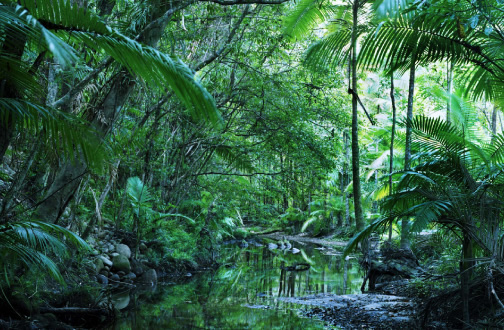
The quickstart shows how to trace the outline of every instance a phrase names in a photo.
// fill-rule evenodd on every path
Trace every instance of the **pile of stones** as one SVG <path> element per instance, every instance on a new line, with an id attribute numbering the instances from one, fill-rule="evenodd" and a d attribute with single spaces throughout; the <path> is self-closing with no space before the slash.
<path id="1" fill-rule="evenodd" d="M 144 256 L 148 249 L 144 242 L 139 245 L 139 250 L 140 254 L 134 259 L 131 249 L 128 245 L 121 243 L 114 239 L 111 232 L 107 230 L 102 230 L 98 235 L 98 241 L 92 238 L 88 239 L 88 244 L 93 248 L 92 255 L 95 274 L 97 282 L 103 285 L 111 285 L 123 283 L 131 284 L 136 283 L 153 285 L 157 284 L 157 274 L 155 270 L 151 269 L 146 266 L 147 260 Z"/>

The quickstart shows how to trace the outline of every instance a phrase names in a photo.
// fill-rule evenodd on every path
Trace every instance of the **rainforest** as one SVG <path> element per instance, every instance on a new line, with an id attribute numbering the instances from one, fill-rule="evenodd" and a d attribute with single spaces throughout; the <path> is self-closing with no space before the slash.
<path id="1" fill-rule="evenodd" d="M 0 329 L 500 329 L 504 323 L 504 0 L 0 0 Z"/>

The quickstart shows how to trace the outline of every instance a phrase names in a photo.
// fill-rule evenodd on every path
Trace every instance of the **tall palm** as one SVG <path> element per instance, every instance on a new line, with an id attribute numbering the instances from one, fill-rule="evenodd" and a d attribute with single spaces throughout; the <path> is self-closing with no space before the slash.
<path id="1" fill-rule="evenodd" d="M 415 155 L 417 164 L 408 171 L 398 173 L 402 176 L 393 193 L 382 201 L 383 215 L 350 241 L 345 253 L 349 252 L 356 244 L 370 233 L 381 228 L 385 229 L 396 217 L 414 217 L 412 229 L 418 231 L 433 223 L 445 230 L 458 232 L 462 245 L 461 268 L 462 284 L 462 296 L 464 303 L 464 318 L 467 322 L 469 318 L 468 299 L 469 295 L 468 286 L 471 263 L 474 257 L 474 245 L 478 247 L 484 256 L 496 258 L 498 263 L 504 262 L 504 253 L 502 245 L 504 225 L 502 218 L 504 207 L 502 203 L 504 176 L 504 136 L 498 134 L 492 144 L 470 140 L 466 132 L 443 120 L 417 116 L 411 123 L 413 135 L 413 146 L 418 151 Z"/>
<path id="2" fill-rule="evenodd" d="M 308 65 L 318 69 L 325 69 L 343 64 L 348 60 L 349 70 L 349 86 L 348 91 L 352 96 L 352 125 L 351 138 L 353 191 L 355 219 L 357 230 L 363 230 L 364 224 L 361 197 L 360 168 L 358 134 L 359 124 L 358 120 L 357 59 L 357 39 L 365 30 L 365 26 L 362 22 L 364 18 L 360 14 L 365 11 L 368 0 L 352 0 L 350 5 L 332 5 L 329 1 L 322 2 L 310 0 L 303 0 L 285 20 L 285 27 L 284 34 L 291 38 L 295 38 L 306 34 L 318 24 L 331 19 L 335 23 L 330 27 L 331 33 L 323 39 L 311 46 L 307 52 L 306 61 Z"/>

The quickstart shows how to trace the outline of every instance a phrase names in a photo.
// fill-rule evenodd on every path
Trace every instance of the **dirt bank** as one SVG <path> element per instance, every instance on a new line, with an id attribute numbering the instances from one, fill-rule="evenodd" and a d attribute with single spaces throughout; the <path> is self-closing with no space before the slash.
<path id="1" fill-rule="evenodd" d="M 416 308 L 416 304 L 413 300 L 404 297 L 375 294 L 356 294 L 345 295 L 323 294 L 319 294 L 302 297 L 283 297 L 278 299 L 288 302 L 305 305 L 311 305 L 313 308 L 305 314 L 311 317 L 318 317 L 331 324 L 346 329 L 360 329 L 364 328 L 369 329 L 418 329 L 415 322 Z"/>

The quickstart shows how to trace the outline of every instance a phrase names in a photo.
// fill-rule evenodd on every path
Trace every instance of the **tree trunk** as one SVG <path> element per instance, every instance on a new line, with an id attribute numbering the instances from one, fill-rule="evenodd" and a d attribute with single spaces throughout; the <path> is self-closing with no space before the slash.
<path id="1" fill-rule="evenodd" d="M 446 121 L 449 122 L 451 121 L 451 107 L 452 109 L 451 99 L 453 80 L 453 64 L 451 61 L 447 63 L 447 90 L 448 96 L 446 116 Z"/>
<path id="2" fill-rule="evenodd" d="M 416 59 L 415 50 L 412 56 L 412 62 L 410 70 L 409 83 L 409 89 L 407 111 L 406 139 L 405 148 L 405 159 L 404 170 L 406 171 L 410 169 L 411 163 L 411 146 L 412 134 L 411 121 L 413 118 L 413 105 L 414 99 L 415 77 L 416 70 L 415 65 Z M 410 225 L 408 218 L 403 218 L 401 222 L 401 240 L 400 245 L 401 249 L 410 249 L 409 231 Z"/>
<path id="3" fill-rule="evenodd" d="M 87 171 L 87 166 L 82 159 L 79 161 L 67 162 L 57 174 L 53 183 L 36 211 L 39 218 L 48 222 L 57 222 L 76 190 L 83 176 Z M 88 120 L 96 129 L 103 139 L 108 135 L 117 119 L 120 112 L 128 97 L 135 85 L 135 79 L 130 74 L 123 71 L 112 80 L 112 84 L 110 90 L 101 103 L 95 110 L 91 110 L 88 114 Z M 149 46 L 156 47 L 171 16 L 155 24 L 148 24 L 149 28 L 144 30 L 140 36 L 139 40 Z M 159 17 L 164 13 L 161 9 L 153 13 Z M 157 18 L 153 18 L 153 22 Z"/>
<path id="4" fill-rule="evenodd" d="M 469 321 L 470 323 L 469 302 L 470 292 L 469 288 L 469 284 L 471 276 L 471 270 L 473 255 L 473 248 L 472 241 L 467 233 L 464 233 L 463 240 L 462 255 L 462 259 L 460 263 L 461 281 L 461 287 L 462 309 L 463 318 L 464 324 L 464 329 L 470 328 Z"/>
<path id="5" fill-rule="evenodd" d="M 357 65 L 357 46 L 358 10 L 360 1 L 354 0 L 352 5 L 353 21 L 351 40 L 351 57 L 352 93 L 352 141 L 351 145 L 352 151 L 352 163 L 353 185 L 354 208 L 356 228 L 359 231 L 363 230 L 364 226 L 363 216 L 361 200 L 360 169 L 358 135 L 358 111 L 357 107 L 358 103 L 357 96 L 357 73 L 356 69 Z"/>
<path id="6" fill-rule="evenodd" d="M 81 180 L 88 170 L 85 162 L 82 157 L 78 160 L 73 161 L 67 161 L 62 168 L 56 175 L 55 179 L 51 185 L 36 211 L 39 218 L 44 221 L 56 223 L 73 196 L 79 185 Z M 110 90 L 99 107 L 97 111 L 89 114 L 89 120 L 96 128 L 103 138 L 109 133 L 115 120 L 124 103 L 127 99 L 134 85 L 132 77 L 127 74 L 119 74 L 114 80 Z"/>
<path id="7" fill-rule="evenodd" d="M 389 166 L 389 195 L 392 195 L 393 191 L 393 182 L 392 178 L 394 159 L 394 143 L 395 137 L 396 115 L 396 108 L 394 90 L 394 81 L 393 74 L 391 74 L 391 87 L 390 94 L 392 106 L 392 129 L 391 134 L 390 151 L 389 155 L 390 159 Z M 392 222 L 389 227 L 389 241 L 393 240 L 392 239 Z"/>
<path id="8" fill-rule="evenodd" d="M 491 128 L 492 134 L 491 141 L 492 145 L 495 139 L 495 136 L 497 132 L 497 115 L 498 115 L 497 111 L 498 111 L 496 106 L 495 105 L 492 112 L 491 123 Z"/>
<path id="9" fill-rule="evenodd" d="M 343 171 L 341 189 L 343 195 L 345 207 L 345 226 L 351 226 L 350 209 L 348 191 L 347 193 L 346 189 L 349 183 L 348 167 L 349 157 L 350 159 L 349 152 L 349 147 L 348 143 L 349 139 L 347 130 L 344 130 L 343 135 L 345 154 L 345 158 L 343 166 Z"/>

